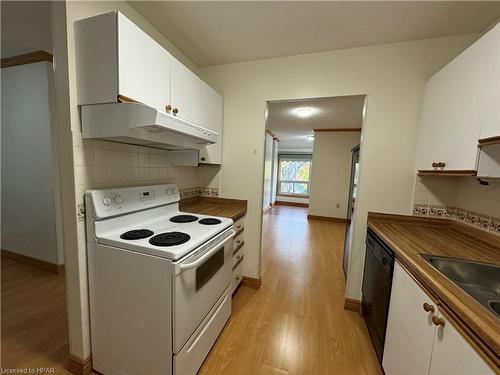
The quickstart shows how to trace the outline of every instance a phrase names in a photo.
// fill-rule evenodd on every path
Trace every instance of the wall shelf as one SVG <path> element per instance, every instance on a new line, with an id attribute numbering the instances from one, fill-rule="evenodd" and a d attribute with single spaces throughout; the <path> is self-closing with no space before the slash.
<path id="1" fill-rule="evenodd" d="M 432 176 L 442 176 L 453 177 L 472 176 L 476 176 L 478 171 L 474 170 L 418 170 L 417 172 L 417 176 L 421 177 Z"/>

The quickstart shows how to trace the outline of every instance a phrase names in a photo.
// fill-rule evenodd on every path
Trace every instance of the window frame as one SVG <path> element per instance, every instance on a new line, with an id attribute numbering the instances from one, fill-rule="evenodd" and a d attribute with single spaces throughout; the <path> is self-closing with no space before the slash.
<path id="1" fill-rule="evenodd" d="M 292 154 L 278 154 L 277 184 L 276 185 L 276 196 L 286 197 L 309 198 L 310 194 L 311 179 L 312 171 L 312 154 L 295 154 L 291 157 Z M 309 178 L 307 181 L 293 180 L 280 180 L 281 172 L 281 161 L 299 161 L 310 162 Z M 281 193 L 281 183 L 298 183 L 307 184 L 307 189 L 308 193 L 306 194 L 285 193 Z M 304 156 L 303 160 L 298 156 Z"/>

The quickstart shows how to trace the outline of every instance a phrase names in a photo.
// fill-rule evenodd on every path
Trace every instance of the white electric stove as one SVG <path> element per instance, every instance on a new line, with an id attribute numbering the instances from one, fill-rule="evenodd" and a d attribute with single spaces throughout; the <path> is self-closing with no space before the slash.
<path id="1" fill-rule="evenodd" d="M 231 310 L 230 286 L 232 273 L 232 240 L 234 233 L 232 219 L 179 211 L 179 194 L 176 185 L 156 185 L 150 186 L 88 191 L 85 196 L 87 216 L 87 239 L 92 353 L 94 369 L 104 374 L 195 374 L 230 316 Z"/>

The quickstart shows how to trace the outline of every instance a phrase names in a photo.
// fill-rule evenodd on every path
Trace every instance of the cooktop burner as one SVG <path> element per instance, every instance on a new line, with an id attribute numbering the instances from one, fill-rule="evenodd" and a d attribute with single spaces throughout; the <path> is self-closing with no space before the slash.
<path id="1" fill-rule="evenodd" d="M 221 222 L 221 220 L 214 218 L 205 218 L 198 221 L 200 224 L 207 225 L 213 225 L 220 224 Z"/>
<path id="2" fill-rule="evenodd" d="M 150 238 L 149 243 L 153 245 L 160 246 L 173 246 L 182 244 L 190 240 L 191 237 L 188 234 L 180 232 L 166 232 L 154 236 L 154 237 Z"/>
<path id="3" fill-rule="evenodd" d="M 149 237 L 154 234 L 154 232 L 150 230 L 146 229 L 138 229 L 134 230 L 128 231 L 120 235 L 120 238 L 126 240 L 136 240 L 145 238 Z"/>
<path id="4" fill-rule="evenodd" d="M 176 223 L 186 223 L 193 222 L 198 220 L 198 217 L 197 217 L 193 215 L 178 215 L 169 219 L 169 221 Z"/>

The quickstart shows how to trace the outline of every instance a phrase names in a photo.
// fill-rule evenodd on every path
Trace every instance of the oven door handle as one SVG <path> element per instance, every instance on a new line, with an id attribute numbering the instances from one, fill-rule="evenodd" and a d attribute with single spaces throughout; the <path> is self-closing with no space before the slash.
<path id="1" fill-rule="evenodd" d="M 227 237 L 221 242 L 219 243 L 199 258 L 191 263 L 181 264 L 178 267 L 178 272 L 176 272 L 176 274 L 180 274 L 181 273 L 185 270 L 194 268 L 201 264 L 202 263 L 214 253 L 222 246 L 228 241 L 233 238 L 236 232 L 234 230 L 230 230 L 231 234 Z"/>

